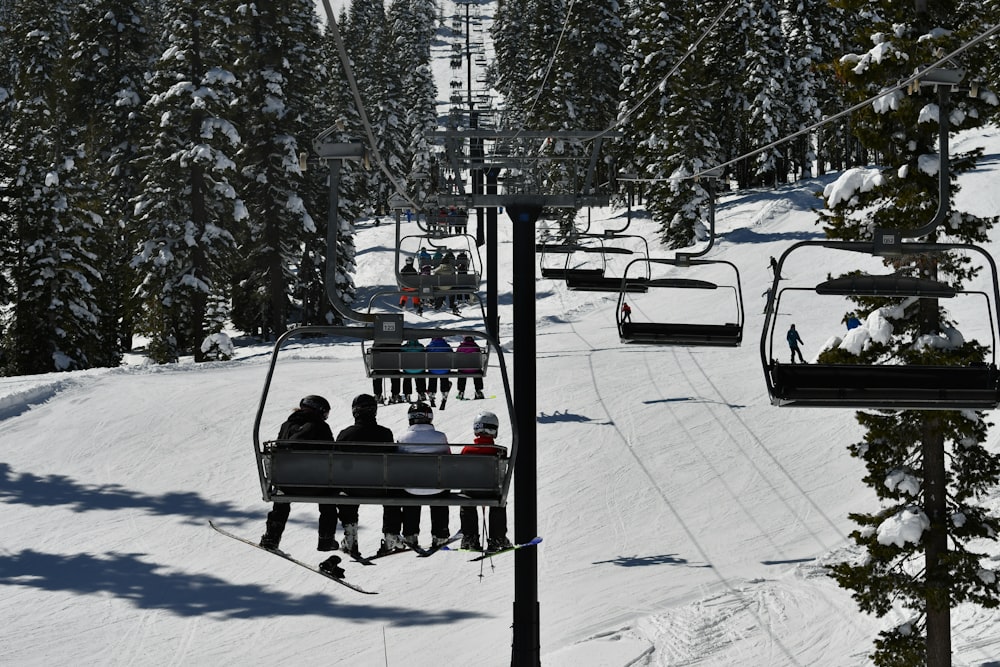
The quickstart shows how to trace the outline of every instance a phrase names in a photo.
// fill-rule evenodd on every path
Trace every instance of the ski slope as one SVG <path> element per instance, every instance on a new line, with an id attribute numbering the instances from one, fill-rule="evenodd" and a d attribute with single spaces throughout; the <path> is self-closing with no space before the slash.
<path id="1" fill-rule="evenodd" d="M 773 191 L 731 194 L 720 199 L 715 257 L 735 262 L 742 274 L 747 316 L 744 345 L 733 349 L 622 346 L 614 326 L 615 295 L 567 292 L 560 282 L 538 280 L 537 299 L 539 574 L 542 663 L 550 667 L 624 667 L 628 665 L 863 665 L 882 621 L 865 616 L 824 573 L 823 564 L 848 551 L 849 513 L 875 508 L 873 494 L 861 482 L 864 468 L 845 451 L 861 434 L 850 410 L 778 409 L 768 403 L 758 351 L 768 260 L 796 240 L 819 237 L 810 208 L 826 178 Z M 269 346 L 241 340 L 235 361 L 151 366 L 136 354 L 122 368 L 0 379 L 0 615 L 0 665 L 268 665 L 292 660 L 301 665 L 509 665 L 514 558 L 470 564 L 461 554 L 441 553 L 427 560 L 397 555 L 369 568 L 347 561 L 348 576 L 378 596 L 361 596 L 294 565 L 219 535 L 207 527 L 210 519 L 241 536 L 259 538 L 268 506 L 261 501 L 251 441 L 253 420 L 271 353 Z M 264 422 L 264 436 L 271 435 L 303 394 L 318 393 L 331 399 L 333 431 L 349 424 L 351 398 L 370 389 L 357 344 L 297 344 L 282 354 Z M 996 612 L 962 605 L 953 614 L 955 665 L 984 667 L 1000 661 L 1000 618 Z M 954 150 L 982 144 L 987 152 L 978 172 L 962 176 L 958 207 L 984 214 L 1000 214 L 1000 131 L 957 136 Z M 357 228 L 359 310 L 391 274 L 394 227 L 362 221 Z M 315 506 L 295 505 L 282 546 L 296 556 L 317 564 Z M 473 414 L 483 406 L 507 416 L 501 399 L 451 403 L 434 421 L 455 442 L 469 437 Z M 842 326 L 839 313 L 797 313 L 807 360 Z M 511 222 L 501 217 L 501 340 L 514 351 L 509 265 Z M 366 554 L 378 548 L 381 509 L 362 505 L 360 544 Z M 480 323 L 467 307 L 460 318 L 433 312 L 420 325 L 474 327 Z M 381 408 L 380 421 L 399 433 L 405 428 L 405 405 Z M 594 226 L 621 226 L 623 210 L 593 211 Z M 503 395 L 494 361 L 486 393 Z M 649 221 L 638 217 L 632 228 L 649 233 Z M 986 502 L 1000 512 L 1000 491 Z M 1000 548 L 987 546 L 995 568 Z M 423 537 L 428 542 L 429 517 L 424 513 Z"/>

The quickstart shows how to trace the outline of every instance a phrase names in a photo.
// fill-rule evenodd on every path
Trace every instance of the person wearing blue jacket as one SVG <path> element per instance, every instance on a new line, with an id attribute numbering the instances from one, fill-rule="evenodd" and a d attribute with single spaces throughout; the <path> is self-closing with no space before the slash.
<path id="1" fill-rule="evenodd" d="M 427 380 L 427 391 L 430 404 L 433 407 L 438 407 L 443 410 L 445 406 L 452 384 L 449 377 L 443 377 L 440 379 L 441 397 L 439 406 L 435 402 L 435 396 L 438 386 L 438 378 L 432 377 Z M 427 352 L 454 352 L 451 346 L 443 337 L 435 337 L 427 344 L 426 348 Z M 428 371 L 434 375 L 446 375 L 450 369 L 444 368 L 432 368 Z"/>

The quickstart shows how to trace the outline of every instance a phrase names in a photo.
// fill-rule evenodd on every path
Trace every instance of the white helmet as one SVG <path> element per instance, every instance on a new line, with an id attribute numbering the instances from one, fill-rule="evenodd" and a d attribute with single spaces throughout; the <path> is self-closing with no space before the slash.
<path id="1" fill-rule="evenodd" d="M 484 411 L 477 415 L 474 421 L 473 428 L 475 435 L 484 435 L 495 438 L 498 434 L 499 426 L 499 421 L 495 413 Z"/>

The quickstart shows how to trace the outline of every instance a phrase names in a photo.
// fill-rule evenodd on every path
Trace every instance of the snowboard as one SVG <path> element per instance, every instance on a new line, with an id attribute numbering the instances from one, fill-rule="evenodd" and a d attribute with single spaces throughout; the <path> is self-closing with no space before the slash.
<path id="1" fill-rule="evenodd" d="M 334 577 L 321 570 L 317 567 L 299 560 L 287 553 L 276 549 L 267 549 L 252 541 L 236 535 L 216 526 L 213 521 L 209 521 L 210 526 L 217 532 L 232 539 L 236 540 L 260 550 L 280 557 L 322 576 L 341 585 L 363 594 L 370 595 L 378 594 L 376 592 L 366 590 L 344 579 Z"/>

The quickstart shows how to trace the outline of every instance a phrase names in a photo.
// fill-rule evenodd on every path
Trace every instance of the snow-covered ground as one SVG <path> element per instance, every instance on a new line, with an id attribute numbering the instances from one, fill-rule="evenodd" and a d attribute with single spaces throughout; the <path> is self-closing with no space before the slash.
<path id="1" fill-rule="evenodd" d="M 767 400 L 758 350 L 768 260 L 796 240 L 818 237 L 810 196 L 833 177 L 772 191 L 733 194 L 720 200 L 716 257 L 739 266 L 748 311 L 744 345 L 734 349 L 623 346 L 614 325 L 615 295 L 569 292 L 555 280 L 537 282 L 538 405 L 539 585 L 542 663 L 554 667 L 624 667 L 628 665 L 863 665 L 881 621 L 860 614 L 849 596 L 824 575 L 823 564 L 847 549 L 848 512 L 873 509 L 874 495 L 860 482 L 864 469 L 844 448 L 861 434 L 850 410 L 776 409 Z M 252 426 L 269 359 L 270 347 L 243 343 L 234 362 L 159 366 L 134 363 L 115 369 L 0 379 L 0 535 L 0 615 L 0 663 L 7 665 L 268 665 L 290 660 L 302 665 L 507 665 L 510 660 L 514 557 L 476 564 L 453 552 L 423 560 L 399 555 L 368 568 L 347 562 L 349 577 L 380 594 L 366 597 L 210 531 L 209 519 L 251 539 L 260 536 L 267 507 L 261 500 L 251 443 Z M 352 396 L 370 390 L 357 345 L 297 345 L 282 354 L 263 429 L 270 435 L 302 394 L 321 393 L 331 399 L 334 431 L 348 424 Z M 962 178 L 959 206 L 983 214 L 1000 214 L 1000 132 L 995 129 L 956 138 L 957 148 L 985 145 L 981 169 Z M 980 667 L 1000 661 L 1000 616 L 964 605 L 953 613 L 955 664 Z M 363 296 L 389 286 L 393 226 L 358 225 L 358 282 Z M 808 358 L 843 327 L 837 313 L 805 309 L 795 314 Z M 315 506 L 295 506 L 283 547 L 317 563 Z M 435 421 L 455 442 L 469 437 L 472 417 L 483 406 L 507 415 L 499 400 L 451 403 Z M 513 350 L 509 261 L 501 265 L 501 339 Z M 360 543 L 366 553 L 379 545 L 380 508 L 362 506 Z M 437 312 L 418 324 L 480 326 L 472 309 L 457 317 Z M 380 420 L 397 432 L 405 428 L 405 405 L 382 408 Z M 594 227 L 622 226 L 622 211 L 593 211 Z M 509 257 L 511 222 L 501 218 L 501 259 Z M 494 366 L 486 392 L 503 394 Z M 639 219 L 631 229 L 649 233 L 649 222 Z M 829 264 L 821 269 L 838 274 L 847 265 Z M 647 306 L 635 298 L 636 320 Z M 988 504 L 1000 511 L 1000 492 Z"/>

